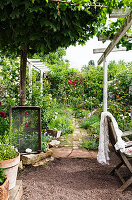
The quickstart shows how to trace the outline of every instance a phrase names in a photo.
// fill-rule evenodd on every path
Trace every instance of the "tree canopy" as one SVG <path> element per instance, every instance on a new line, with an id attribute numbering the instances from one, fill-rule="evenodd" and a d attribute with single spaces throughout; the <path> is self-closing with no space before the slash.
<path id="1" fill-rule="evenodd" d="M 77 41 L 79 44 L 83 44 L 91 37 L 96 34 L 99 27 L 105 24 L 106 20 L 106 14 L 112 11 L 113 7 L 121 7 L 130 2 L 127 0 L 123 0 L 119 1 L 115 0 L 102 0 L 98 1 L 94 0 L 74 0 L 70 1 L 68 0 L 64 1 L 58 0 L 59 1 L 53 0 L 5 0 L 0 2 L 0 49 L 1 53 L 8 55 L 13 54 L 17 55 L 21 55 L 21 66 L 20 64 L 21 81 L 20 85 L 22 94 L 20 96 L 21 99 L 25 99 L 26 82 L 25 78 L 26 70 L 27 55 L 30 55 L 36 52 L 42 52 L 45 54 L 51 51 L 55 50 L 59 47 L 67 47 L 72 44 L 75 45 Z M 25 100 L 20 103 L 25 105 Z"/>
<path id="2" fill-rule="evenodd" d="M 60 1 L 59 8 L 55 0 L 48 0 L 50 1 L 42 0 L 6 0 L 4 1 L 0 1 L 0 25 L 1 29 L 0 34 L 0 49 L 8 54 L 14 52 L 20 54 L 21 49 L 26 45 L 28 49 L 28 53 L 31 53 L 43 51 L 45 53 L 56 50 L 59 46 L 63 47 L 67 47 L 72 44 L 75 45 L 77 41 L 82 44 L 91 37 L 97 33 L 98 27 L 105 24 L 106 18 L 106 13 L 110 12 L 113 7 L 121 7 L 127 5 L 129 1 L 125 0 L 118 1 L 116 0 L 105 0 L 107 1 L 102 0 L 98 1 L 82 0 L 62 1 L 63 3 Z"/>
<path id="3" fill-rule="evenodd" d="M 0 25 L 1 29 L 0 34 L 0 49 L 6 53 L 16 53 L 20 54 L 20 52 L 24 47 L 26 45 L 28 49 L 28 53 L 31 53 L 43 51 L 45 53 L 55 50 L 60 46 L 63 47 L 67 47 L 71 44 L 75 45 L 76 41 L 83 43 L 90 37 L 95 34 L 97 24 L 99 23 L 101 17 L 100 16 L 101 8 L 96 9 L 93 7 L 90 8 L 88 12 L 81 10 L 76 9 L 72 9 L 67 6 L 62 5 L 59 7 L 60 13 L 58 14 L 57 6 L 56 3 L 52 2 L 47 3 L 46 1 L 42 0 L 30 1 L 32 0 L 7 0 L 0 2 Z"/>

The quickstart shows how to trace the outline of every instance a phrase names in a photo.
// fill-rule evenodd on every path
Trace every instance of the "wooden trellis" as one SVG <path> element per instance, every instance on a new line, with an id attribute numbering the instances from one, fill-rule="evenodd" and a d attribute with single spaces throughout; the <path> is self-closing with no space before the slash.
<path id="1" fill-rule="evenodd" d="M 40 72 L 40 76 L 41 88 L 41 93 L 42 95 L 43 87 L 43 78 L 47 76 L 49 70 L 48 69 L 43 63 L 44 62 L 40 62 L 40 59 L 27 59 L 27 64 L 29 68 L 29 82 L 30 94 L 30 98 L 32 94 L 32 69 L 34 69 L 39 72 Z"/>
<path id="2" fill-rule="evenodd" d="M 129 15 L 128 14 L 126 20 L 120 29 L 115 35 L 115 36 L 112 41 L 108 46 L 106 49 L 97 49 L 92 52 L 97 53 L 103 53 L 99 59 L 98 61 L 98 65 L 100 65 L 103 61 L 104 73 L 103 94 L 103 111 L 106 112 L 107 110 L 107 95 L 108 97 L 107 90 L 107 71 L 106 58 L 109 54 L 110 52 L 114 51 L 123 50 L 124 52 L 125 48 L 121 48 L 119 49 L 115 48 L 115 47 L 120 40 L 126 33 L 128 29 L 132 26 L 132 10 Z M 119 13 L 117 17 L 121 17 L 121 13 L 120 15 Z"/>

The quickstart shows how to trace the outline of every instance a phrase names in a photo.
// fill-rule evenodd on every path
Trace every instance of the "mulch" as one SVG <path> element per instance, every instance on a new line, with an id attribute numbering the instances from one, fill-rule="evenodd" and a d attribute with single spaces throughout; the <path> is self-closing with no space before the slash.
<path id="1" fill-rule="evenodd" d="M 23 195 L 21 200 L 132 200 L 132 184 L 122 193 L 116 191 L 121 185 L 120 181 L 117 177 L 109 175 L 109 173 L 112 169 L 114 165 L 118 162 L 118 158 L 111 152 L 111 158 L 110 165 L 101 165 L 97 162 L 96 158 L 55 158 L 55 160 L 44 165 L 36 167 L 30 166 L 26 167 L 18 176 L 18 179 L 23 181 Z M 129 176 L 125 167 L 124 166 L 123 170 L 124 176 Z"/>

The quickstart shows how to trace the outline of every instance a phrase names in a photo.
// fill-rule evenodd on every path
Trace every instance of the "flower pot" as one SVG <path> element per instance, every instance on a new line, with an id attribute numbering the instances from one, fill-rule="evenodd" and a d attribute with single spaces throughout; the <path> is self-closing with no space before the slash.
<path id="1" fill-rule="evenodd" d="M 55 137 L 57 136 L 57 131 L 51 129 L 47 129 L 47 133 L 52 136 Z"/>
<path id="2" fill-rule="evenodd" d="M 0 168 L 3 168 L 5 173 L 9 178 L 9 190 L 15 187 L 16 183 L 17 173 L 18 169 L 18 165 L 20 161 L 20 153 L 17 157 L 12 159 L 0 161 Z"/>
<path id="3" fill-rule="evenodd" d="M 9 179 L 7 176 L 3 184 L 1 185 L 0 186 L 0 200 L 8 200 L 9 196 Z"/>

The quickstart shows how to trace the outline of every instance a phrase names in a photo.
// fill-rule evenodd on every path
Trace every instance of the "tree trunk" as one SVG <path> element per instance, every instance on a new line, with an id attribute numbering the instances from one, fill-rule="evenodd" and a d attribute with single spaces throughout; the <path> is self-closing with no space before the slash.
<path id="1" fill-rule="evenodd" d="M 26 73 L 27 57 L 27 46 L 25 45 L 21 52 L 20 68 L 20 105 L 23 106 L 25 105 L 26 101 Z"/>

